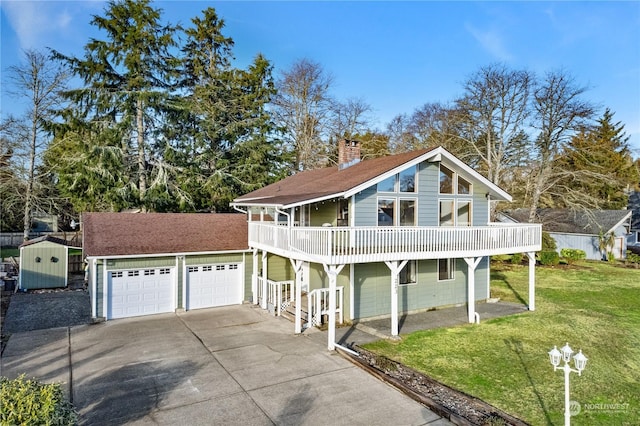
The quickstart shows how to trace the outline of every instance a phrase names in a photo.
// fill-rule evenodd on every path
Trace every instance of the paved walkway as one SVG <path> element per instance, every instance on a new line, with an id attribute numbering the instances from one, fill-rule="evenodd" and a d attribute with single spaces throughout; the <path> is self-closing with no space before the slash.
<path id="1" fill-rule="evenodd" d="M 213 424 L 244 425 L 446 425 L 450 424 L 431 411 L 360 369 L 336 353 L 326 351 L 326 334 L 321 332 L 296 335 L 292 334 L 293 324 L 249 305 L 242 305 L 111 321 L 105 323 L 16 333 L 11 336 L 1 361 L 2 374 L 12 378 L 23 373 L 47 382 L 61 382 L 80 414 L 80 424 L 138 425 Z"/>
<path id="2" fill-rule="evenodd" d="M 399 331 L 400 335 L 411 333 L 415 331 L 468 324 L 466 305 L 462 306 L 440 309 L 407 315 L 401 315 L 399 319 Z M 336 343 L 349 347 L 355 345 L 360 345 L 382 339 L 391 339 L 391 322 L 390 318 L 363 321 L 348 327 L 337 327 L 336 332 Z M 500 317 L 527 312 L 526 305 L 504 302 L 497 303 L 476 303 L 476 311 L 480 317 L 480 322 L 492 318 Z M 313 328 L 304 332 L 310 334 L 316 341 L 327 344 L 327 333 Z"/>

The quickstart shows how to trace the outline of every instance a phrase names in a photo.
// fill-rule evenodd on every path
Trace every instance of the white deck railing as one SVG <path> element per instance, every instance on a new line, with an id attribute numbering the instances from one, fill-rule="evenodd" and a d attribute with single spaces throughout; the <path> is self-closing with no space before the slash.
<path id="1" fill-rule="evenodd" d="M 256 222 L 249 222 L 249 246 L 294 258 L 329 264 L 340 264 L 411 259 L 427 259 L 465 257 L 473 257 L 536 251 L 541 250 L 541 224 L 492 224 L 488 226 L 454 227 L 292 227 Z"/>
<path id="2" fill-rule="evenodd" d="M 329 296 L 330 292 L 328 288 L 324 288 L 320 289 L 315 289 L 308 293 L 308 322 L 305 327 L 318 326 L 322 324 L 322 316 L 329 314 Z M 336 286 L 336 311 L 338 323 L 343 324 L 343 286 Z"/>
<path id="3" fill-rule="evenodd" d="M 294 299 L 294 281 L 277 281 L 267 280 L 267 290 L 266 305 L 268 310 L 277 316 L 281 316 L 281 311 L 285 309 Z M 257 300 L 259 305 L 261 305 L 263 296 L 262 291 L 264 277 L 257 277 Z"/>

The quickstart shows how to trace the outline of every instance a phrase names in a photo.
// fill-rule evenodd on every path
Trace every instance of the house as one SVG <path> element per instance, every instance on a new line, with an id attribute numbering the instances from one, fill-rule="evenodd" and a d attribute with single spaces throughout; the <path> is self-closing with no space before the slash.
<path id="1" fill-rule="evenodd" d="M 636 246 L 640 247 L 640 191 L 634 191 L 629 194 L 628 206 L 628 210 L 632 212 L 630 231 L 627 240 L 628 245 Z"/>
<path id="2" fill-rule="evenodd" d="M 600 249 L 600 234 L 612 234 L 616 237 L 611 251 L 615 258 L 624 258 L 626 254 L 631 215 L 631 210 L 584 210 L 576 211 L 568 209 L 538 209 L 536 215 L 536 222 L 542 224 L 543 231 L 547 232 L 555 239 L 558 253 L 564 248 L 577 249 L 585 251 L 587 259 L 596 260 L 602 260 L 603 254 Z M 527 223 L 529 218 L 529 209 L 517 209 L 503 212 L 499 220 L 510 223 Z"/>
<path id="3" fill-rule="evenodd" d="M 246 217 L 240 214 L 100 213 L 85 213 L 82 218 L 83 228 L 84 252 L 89 268 L 88 284 L 93 318 L 112 319 L 236 304 L 251 298 L 252 263 L 247 261 L 251 253 L 248 249 Z"/>
<path id="4" fill-rule="evenodd" d="M 439 307 L 467 304 L 468 322 L 476 321 L 475 303 L 489 299 L 489 255 L 524 252 L 529 257 L 529 309 L 534 310 L 534 276 L 535 254 L 541 247 L 541 227 L 537 224 L 498 224 L 489 222 L 489 205 L 491 201 L 512 201 L 508 194 L 441 147 L 361 161 L 359 142 L 342 140 L 339 144 L 339 166 L 305 171 L 235 199 L 231 205 L 248 216 L 248 245 L 252 253 L 251 301 L 266 309 L 295 303 L 295 333 L 302 331 L 302 304 L 304 291 L 308 300 L 308 323 L 315 324 L 323 314 L 328 316 L 328 348 L 334 349 L 336 321 L 343 318 L 353 321 L 383 317 L 390 318 L 392 335 L 397 335 L 399 315 Z"/>
<path id="5" fill-rule="evenodd" d="M 390 320 L 392 334 L 397 336 L 399 315 L 446 306 L 467 305 L 468 322 L 477 322 L 475 303 L 489 299 L 489 255 L 527 252 L 529 259 L 529 309 L 534 310 L 535 252 L 541 248 L 541 227 L 537 224 L 489 224 L 489 201 L 511 201 L 509 195 L 441 147 L 361 161 L 359 142 L 342 140 L 339 146 L 340 166 L 302 172 L 235 199 L 231 206 L 244 214 L 172 214 L 88 213 L 83 216 L 84 253 L 89 263 L 89 283 L 93 317 L 109 319 L 251 302 L 278 315 L 285 308 L 295 307 L 294 332 L 301 333 L 304 327 L 329 321 L 328 348 L 334 349 L 336 323 L 384 317 Z"/>
<path id="6" fill-rule="evenodd" d="M 68 241 L 50 236 L 42 236 L 25 242 L 19 246 L 20 253 L 19 270 L 19 288 L 24 290 L 66 287 L 68 282 L 69 252 L 70 248 L 79 248 L 72 245 Z"/>

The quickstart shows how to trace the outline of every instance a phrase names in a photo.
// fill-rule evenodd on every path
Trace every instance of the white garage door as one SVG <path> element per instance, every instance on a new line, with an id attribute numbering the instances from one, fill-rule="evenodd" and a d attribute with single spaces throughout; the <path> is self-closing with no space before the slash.
<path id="1" fill-rule="evenodd" d="M 173 280 L 172 268 L 158 268 L 154 269 L 147 269 L 123 271 L 109 271 L 108 298 L 108 308 L 107 319 L 123 318 L 161 313 L 172 312 L 174 307 L 173 296 Z"/>
<path id="2" fill-rule="evenodd" d="M 240 264 L 232 263 L 234 264 L 222 264 L 199 266 L 189 266 L 187 280 L 187 310 L 193 309 L 213 307 L 237 304 L 241 303 L 242 269 Z"/>

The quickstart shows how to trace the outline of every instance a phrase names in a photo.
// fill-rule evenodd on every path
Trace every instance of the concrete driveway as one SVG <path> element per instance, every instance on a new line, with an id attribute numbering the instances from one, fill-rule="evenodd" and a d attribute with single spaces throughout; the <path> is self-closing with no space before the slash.
<path id="1" fill-rule="evenodd" d="M 309 335 L 293 335 L 292 324 L 249 305 L 229 307 L 112 321 L 100 324 L 17 333 L 11 336 L 2 358 L 2 374 L 13 378 L 23 372 L 42 380 L 64 382 L 79 413 L 81 424 L 163 424 L 322 425 L 450 424 L 429 410 L 358 368 L 337 354 L 326 350 L 326 340 Z"/>

